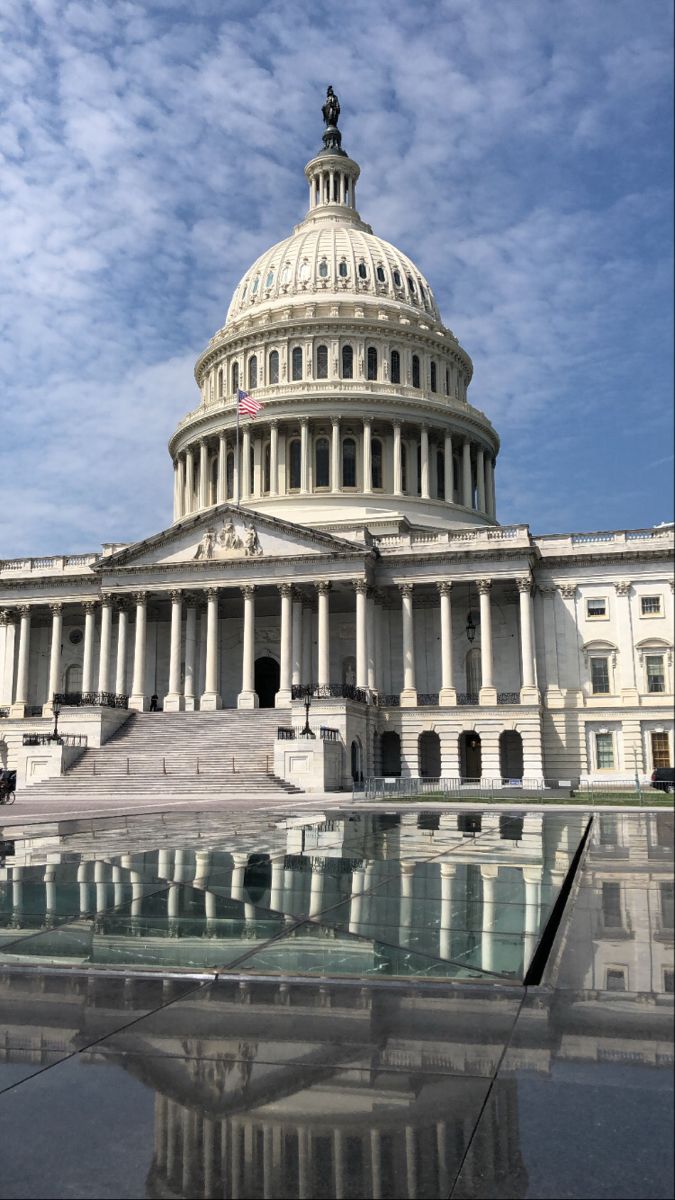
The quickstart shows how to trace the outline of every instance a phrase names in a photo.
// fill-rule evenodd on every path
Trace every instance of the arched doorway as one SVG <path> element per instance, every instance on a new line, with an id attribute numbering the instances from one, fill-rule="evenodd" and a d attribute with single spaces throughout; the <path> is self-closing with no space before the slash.
<path id="1" fill-rule="evenodd" d="M 359 738 L 354 738 L 351 744 L 351 774 L 353 782 L 361 782 L 363 779 L 362 748 Z"/>
<path id="2" fill-rule="evenodd" d="M 474 731 L 465 731 L 459 736 L 460 773 L 462 779 L 479 781 L 482 774 L 482 764 L 481 741 L 480 736 Z"/>
<path id="3" fill-rule="evenodd" d="M 381 753 L 382 774 L 385 776 L 400 776 L 401 772 L 401 748 L 400 737 L 398 733 L 394 731 L 389 730 L 382 733 L 380 745 Z"/>
<path id="4" fill-rule="evenodd" d="M 255 662 L 254 684 L 261 708 L 274 708 L 276 693 L 279 689 L 280 669 L 278 662 L 270 657 L 260 657 Z"/>
<path id="5" fill-rule="evenodd" d="M 511 730 L 502 731 L 499 740 L 500 762 L 500 772 L 503 781 L 514 780 L 523 781 L 523 750 L 522 737 L 517 731 Z"/>
<path id="6" fill-rule="evenodd" d="M 81 692 L 82 688 L 82 666 L 78 664 L 72 664 L 65 670 L 64 683 L 64 691 L 71 694 Z"/>
<path id="7" fill-rule="evenodd" d="M 441 752 L 439 735 L 434 731 L 426 731 L 419 736 L 418 743 L 419 764 L 420 776 L 427 778 L 440 778 L 441 772 Z"/>

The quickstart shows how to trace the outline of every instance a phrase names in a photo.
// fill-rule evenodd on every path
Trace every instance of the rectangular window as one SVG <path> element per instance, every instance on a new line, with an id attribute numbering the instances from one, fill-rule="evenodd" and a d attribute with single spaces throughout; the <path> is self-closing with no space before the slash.
<path id="1" fill-rule="evenodd" d="M 606 979 L 606 991 L 626 991 L 626 976 L 624 968 L 608 968 Z"/>
<path id="2" fill-rule="evenodd" d="M 615 815 L 601 815 L 599 819 L 599 837 L 600 845 L 604 847 L 613 847 L 618 845 L 618 817 Z"/>
<path id="3" fill-rule="evenodd" d="M 661 915 L 662 925 L 664 929 L 671 930 L 674 928 L 675 918 L 674 893 L 674 885 L 672 881 L 660 882 L 661 910 Z"/>
<path id="4" fill-rule="evenodd" d="M 647 655 L 645 659 L 647 684 L 647 692 L 652 694 L 665 692 L 665 681 L 664 658 L 662 655 Z"/>
<path id="5" fill-rule="evenodd" d="M 598 618 L 607 618 L 607 600 L 604 598 L 591 598 L 586 601 L 587 616 L 589 619 Z"/>
<path id="6" fill-rule="evenodd" d="M 664 991 L 669 994 L 675 993 L 675 971 L 671 969 L 664 969 Z"/>
<path id="7" fill-rule="evenodd" d="M 652 760 L 653 769 L 671 766 L 670 757 L 670 752 L 669 737 L 667 732 L 659 731 L 652 731 L 651 736 Z"/>
<path id="8" fill-rule="evenodd" d="M 596 763 L 598 769 L 610 769 L 614 768 L 614 742 L 612 733 L 596 733 Z"/>
<path id="9" fill-rule="evenodd" d="M 661 615 L 661 597 L 658 595 L 654 596 L 641 596 L 641 616 Z"/>
<path id="10" fill-rule="evenodd" d="M 602 884 L 602 906 L 603 922 L 606 927 L 614 929 L 622 929 L 623 923 L 621 904 L 621 886 L 617 883 L 608 883 L 606 882 Z"/>
<path id="11" fill-rule="evenodd" d="M 593 694 L 609 694 L 610 690 L 609 671 L 609 666 L 608 659 L 605 655 L 591 657 L 590 661 L 592 689 Z"/>

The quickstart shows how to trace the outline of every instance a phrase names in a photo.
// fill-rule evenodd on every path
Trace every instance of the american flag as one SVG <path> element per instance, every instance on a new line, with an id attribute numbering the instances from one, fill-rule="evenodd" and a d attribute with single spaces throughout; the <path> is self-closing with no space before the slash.
<path id="1" fill-rule="evenodd" d="M 253 418 L 263 409 L 264 405 L 256 400 L 247 392 L 241 389 L 237 389 L 238 407 L 238 414 L 248 416 Z"/>

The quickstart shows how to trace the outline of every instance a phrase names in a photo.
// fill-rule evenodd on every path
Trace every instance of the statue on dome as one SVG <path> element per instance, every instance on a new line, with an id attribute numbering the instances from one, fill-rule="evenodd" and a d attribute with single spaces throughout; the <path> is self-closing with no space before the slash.
<path id="1" fill-rule="evenodd" d="M 332 86 L 328 85 L 326 100 L 322 108 L 322 113 L 326 127 L 336 127 L 340 113 L 340 106 L 338 97 L 334 92 Z"/>

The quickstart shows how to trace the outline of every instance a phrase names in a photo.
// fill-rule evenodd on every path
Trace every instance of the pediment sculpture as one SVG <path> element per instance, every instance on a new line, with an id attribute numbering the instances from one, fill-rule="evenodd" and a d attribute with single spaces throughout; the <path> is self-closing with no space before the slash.
<path id="1" fill-rule="evenodd" d="M 241 536 L 237 531 L 234 523 L 231 518 L 226 517 L 220 530 L 210 527 L 205 530 L 193 556 L 194 560 L 209 560 L 232 557 L 257 557 L 264 553 L 254 523 L 250 520 L 244 525 Z"/>

